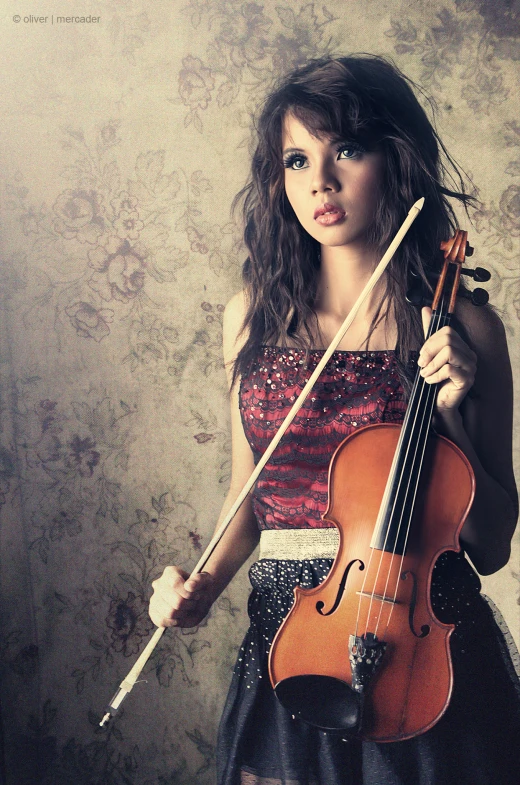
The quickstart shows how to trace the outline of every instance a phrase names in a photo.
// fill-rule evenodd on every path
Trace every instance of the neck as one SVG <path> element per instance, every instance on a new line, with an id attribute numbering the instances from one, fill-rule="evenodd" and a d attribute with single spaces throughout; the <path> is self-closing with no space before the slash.
<path id="1" fill-rule="evenodd" d="M 316 302 L 316 309 L 321 312 L 337 318 L 344 319 L 350 311 L 374 270 L 379 260 L 378 253 L 364 247 L 343 246 L 334 248 L 322 247 L 320 272 Z M 376 308 L 379 303 L 384 283 L 379 282 L 365 302 L 361 310 L 366 317 Z"/>

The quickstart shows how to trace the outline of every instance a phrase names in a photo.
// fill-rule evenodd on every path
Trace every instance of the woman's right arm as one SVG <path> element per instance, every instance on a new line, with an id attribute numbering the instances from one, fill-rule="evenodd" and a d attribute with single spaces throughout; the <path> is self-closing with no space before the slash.
<path id="1" fill-rule="evenodd" d="M 205 617 L 213 603 L 256 547 L 259 537 L 258 527 L 252 510 L 251 500 L 249 495 L 235 516 L 205 566 L 204 571 L 189 579 L 189 574 L 177 567 L 170 566 L 165 569 L 162 576 L 152 583 L 154 591 L 150 601 L 150 616 L 155 625 L 163 627 L 175 626 L 188 627 L 197 625 Z M 239 335 L 243 322 L 245 307 L 244 294 L 240 293 L 229 302 L 224 313 L 223 347 L 225 365 L 230 388 L 232 443 L 232 467 L 230 488 L 220 514 L 217 527 L 224 518 L 249 478 L 254 468 L 253 454 L 244 432 L 239 408 L 238 383 L 230 387 L 233 362 L 244 340 L 244 335 Z"/>

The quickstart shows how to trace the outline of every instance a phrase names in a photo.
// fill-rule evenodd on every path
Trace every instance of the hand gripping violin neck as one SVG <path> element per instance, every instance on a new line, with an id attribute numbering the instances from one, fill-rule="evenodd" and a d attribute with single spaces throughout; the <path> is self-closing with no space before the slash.
<path id="1" fill-rule="evenodd" d="M 459 534 L 473 501 L 475 480 L 469 461 L 453 443 L 430 430 L 438 385 L 428 385 L 417 371 L 403 424 L 374 424 L 354 432 L 338 446 L 329 469 L 329 504 L 323 519 L 338 528 L 340 544 L 334 564 L 324 582 L 313 589 L 295 588 L 295 602 L 273 641 L 269 657 L 270 680 L 280 701 L 293 715 L 318 728 L 380 742 L 404 740 L 430 729 L 447 709 L 452 690 L 453 678 L 449 639 L 455 625 L 441 623 L 433 613 L 430 598 L 431 575 L 437 559 L 446 550 L 460 551 Z M 428 337 L 450 323 L 465 254 L 468 233 L 460 231 L 442 246 L 444 263 L 437 285 Z"/>

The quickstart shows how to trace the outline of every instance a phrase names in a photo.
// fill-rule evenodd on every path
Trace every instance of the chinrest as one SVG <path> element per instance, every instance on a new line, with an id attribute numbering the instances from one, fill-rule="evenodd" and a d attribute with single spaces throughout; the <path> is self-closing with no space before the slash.
<path id="1" fill-rule="evenodd" d="M 298 675 L 281 680 L 275 687 L 275 694 L 284 707 L 295 717 L 316 728 L 330 732 L 356 734 L 359 730 L 361 725 L 363 697 L 348 684 L 338 678 L 322 675 Z"/>

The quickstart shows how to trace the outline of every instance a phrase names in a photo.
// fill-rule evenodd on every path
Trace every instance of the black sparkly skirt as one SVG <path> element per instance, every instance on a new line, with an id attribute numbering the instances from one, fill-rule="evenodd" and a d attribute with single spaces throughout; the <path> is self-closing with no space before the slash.
<path id="1" fill-rule="evenodd" d="M 267 671 L 268 652 L 276 631 L 292 606 L 294 586 L 313 587 L 322 582 L 333 564 L 329 558 L 304 561 L 260 560 L 250 568 L 251 591 L 248 606 L 250 625 L 239 653 L 220 726 L 217 749 L 217 785 L 520 785 L 520 683 L 517 672 L 518 654 L 507 631 L 502 631 L 496 619 L 497 611 L 480 593 L 479 579 L 463 556 L 449 552 L 442 555 L 435 568 L 432 583 L 432 602 L 436 616 L 442 621 L 457 624 L 450 640 L 454 674 L 454 689 L 447 712 L 428 732 L 409 740 L 393 743 L 380 743 L 349 740 L 312 728 L 293 718 L 279 703 L 271 687 Z"/>

